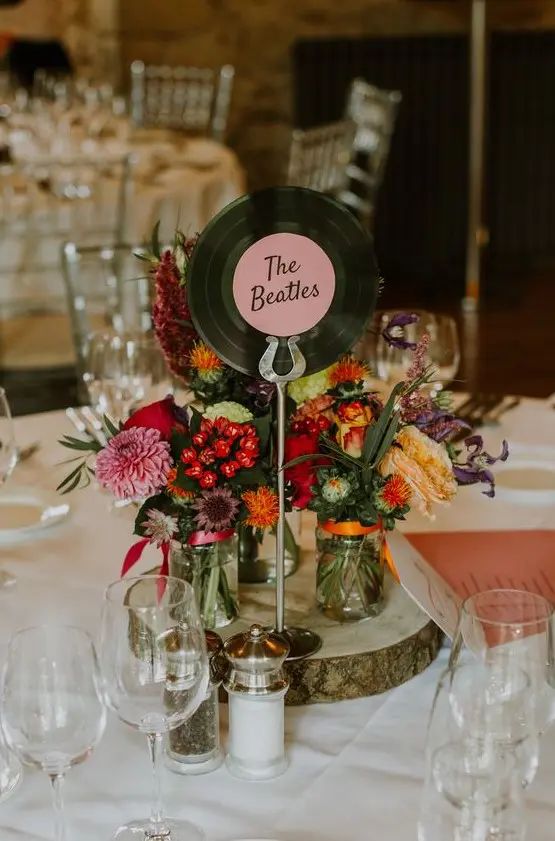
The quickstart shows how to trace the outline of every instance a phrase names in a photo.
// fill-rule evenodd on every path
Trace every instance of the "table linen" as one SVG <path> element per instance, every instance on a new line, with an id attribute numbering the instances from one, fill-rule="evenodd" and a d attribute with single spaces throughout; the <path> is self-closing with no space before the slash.
<path id="1" fill-rule="evenodd" d="M 185 778 L 166 772 L 164 780 L 168 812 L 193 820 L 205 829 L 208 841 L 271 837 L 283 841 L 369 841 L 375 839 L 414 841 L 422 783 L 426 723 L 435 686 L 445 660 L 445 652 L 428 670 L 408 683 L 383 695 L 326 705 L 319 705 L 286 709 L 286 740 L 290 767 L 276 780 L 253 783 L 232 778 L 223 767 L 205 777 Z M 44 621 L 69 621 L 97 633 L 103 588 L 118 575 L 121 561 L 131 542 L 132 509 L 110 510 L 111 497 L 92 487 L 69 496 L 72 511 L 67 521 L 33 542 L 0 549 L 0 566 L 17 575 L 16 588 L 0 592 L 0 661 L 10 632 L 18 628 Z M 96 841 L 110 838 L 113 831 L 126 820 L 146 814 L 149 808 L 150 774 L 144 738 L 111 716 L 106 736 L 90 759 L 68 773 L 67 806 L 71 840 Z M 406 531 L 553 527 L 553 509 L 540 510 L 484 498 L 476 487 L 463 489 L 451 507 L 441 509 L 434 523 L 411 515 Z M 63 413 L 46 413 L 17 419 L 16 430 L 20 447 L 40 438 L 43 447 L 27 463 L 18 466 L 10 482 L 53 489 L 67 468 L 55 467 L 67 455 L 55 442 L 62 433 L 73 432 Z M 0 841 L 45 841 L 52 837 L 48 783 L 43 773 L 27 769 L 19 790 L 0 807 Z M 555 822 L 555 731 L 543 737 L 541 767 L 528 795 L 529 841 L 552 841 Z M 526 400 L 486 437 L 498 441 L 505 435 L 515 446 L 555 448 L 554 411 L 543 401 Z M 140 568 L 146 569 L 159 559 L 156 551 L 148 549 Z M 222 720 L 228 719 L 226 707 L 222 706 Z"/>

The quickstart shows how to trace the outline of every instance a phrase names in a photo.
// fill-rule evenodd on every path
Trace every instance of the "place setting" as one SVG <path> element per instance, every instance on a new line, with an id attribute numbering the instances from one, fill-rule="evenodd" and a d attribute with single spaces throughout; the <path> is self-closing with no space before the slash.
<path id="1" fill-rule="evenodd" d="M 176 48 L 197 54 L 167 8 L 147 49 L 160 63 L 143 62 L 144 40 L 126 44 L 137 23 L 136 10 L 118 6 L 118 43 L 133 60 L 112 82 L 107 65 L 97 74 L 45 66 L 39 53 L 64 61 L 65 42 L 33 40 L 24 62 L 18 37 L 0 47 L 0 158 L 0 247 L 11 261 L 0 304 L 0 443 L 0 838 L 5 841 L 364 841 L 375 836 L 403 841 L 549 841 L 554 812 L 555 631 L 555 445 L 549 357 L 549 290 L 540 308 L 508 286 L 499 296 L 494 268 L 503 243 L 491 202 L 476 194 L 476 179 L 487 185 L 474 152 L 485 140 L 472 136 L 468 195 L 450 185 L 450 203 L 437 201 L 443 218 L 429 221 L 441 184 L 415 187 L 399 161 L 414 144 L 415 109 L 422 110 L 420 173 L 428 177 L 427 120 L 413 78 L 425 89 L 427 74 L 404 75 L 407 56 L 392 63 L 404 88 L 386 71 L 387 88 L 374 85 L 366 37 L 361 51 L 296 40 L 290 57 L 299 79 L 287 153 L 274 173 L 286 110 L 272 96 L 282 70 L 267 78 L 261 30 L 259 88 L 246 73 L 250 41 L 226 18 L 226 34 L 245 51 L 244 62 L 203 67 L 171 65 Z M 208 58 L 218 10 L 202 24 L 193 8 L 186 16 Z M 490 260 L 481 261 L 475 247 L 488 247 L 480 207 L 493 216 Z M 437 182 L 451 177 L 436 137 Z M 471 103 L 476 104 L 476 40 L 472 41 Z M 320 49 L 337 78 L 333 93 L 320 63 Z M 390 230 L 403 210 L 403 232 L 391 249 Z M 279 23 L 271 22 L 276 48 L 288 55 Z M 35 193 L 49 237 L 35 225 Z M 476 28 L 482 0 L 472 0 L 472 36 Z M 442 252 L 453 226 L 463 238 Z M 530 289 L 543 282 L 530 268 Z"/>

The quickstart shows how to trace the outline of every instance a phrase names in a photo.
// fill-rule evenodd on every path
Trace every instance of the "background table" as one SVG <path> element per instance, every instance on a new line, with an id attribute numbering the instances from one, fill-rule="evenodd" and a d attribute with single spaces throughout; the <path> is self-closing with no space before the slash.
<path id="1" fill-rule="evenodd" d="M 446 659 L 444 653 L 426 672 L 387 694 L 359 700 L 286 709 L 286 735 L 290 765 L 285 775 L 273 781 L 253 783 L 233 779 L 223 767 L 206 777 L 182 778 L 167 772 L 164 782 L 169 812 L 190 818 L 204 828 L 210 841 L 252 838 L 274 838 L 283 841 L 414 841 L 422 781 L 426 723 L 437 679 Z M 121 561 L 131 541 L 130 510 L 109 511 L 109 497 L 92 488 L 71 496 L 71 518 L 37 541 L 0 550 L 0 565 L 19 577 L 14 590 L 0 592 L 0 660 L 10 631 L 29 624 L 47 621 L 74 621 L 96 634 L 103 587 L 118 575 Z M 145 739 L 110 716 L 107 733 L 92 758 L 69 773 L 67 788 L 68 816 L 71 822 L 70 840 L 97 841 L 106 840 L 120 823 L 148 813 L 150 778 Z M 434 523 L 412 516 L 406 526 L 409 531 L 554 527 L 553 508 L 534 508 L 485 499 L 477 488 L 465 488 L 451 507 L 441 510 Z M 0 841 L 45 841 L 52 837 L 48 782 L 42 772 L 26 771 L 24 782 L 14 796 L 0 806 Z M 62 470 L 53 466 L 65 456 L 55 439 L 71 429 L 63 414 L 53 413 L 20 418 L 16 426 L 21 447 L 39 437 L 44 446 L 32 460 L 18 467 L 11 482 L 53 488 Z M 526 400 L 506 418 L 503 426 L 486 435 L 493 448 L 505 434 L 517 449 L 551 448 L 555 460 L 555 413 L 545 402 Z M 555 731 L 543 737 L 541 769 L 528 794 L 530 841 L 552 841 L 555 822 Z M 158 558 L 149 552 L 140 566 L 145 569 Z M 222 706 L 224 725 L 228 711 Z"/>

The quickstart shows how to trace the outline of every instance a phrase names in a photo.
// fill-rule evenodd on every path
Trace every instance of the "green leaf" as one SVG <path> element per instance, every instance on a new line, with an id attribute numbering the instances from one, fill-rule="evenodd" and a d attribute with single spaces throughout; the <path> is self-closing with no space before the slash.
<path id="1" fill-rule="evenodd" d="M 64 487 L 72 482 L 72 480 L 76 477 L 80 478 L 81 474 L 86 463 L 85 461 L 80 461 L 76 468 L 70 472 L 59 484 L 56 488 L 56 491 L 60 491 Z"/>
<path id="2" fill-rule="evenodd" d="M 200 430 L 200 426 L 203 419 L 202 413 L 192 406 L 190 406 L 191 413 L 191 419 L 189 424 L 191 436 L 197 434 Z"/>
<path id="3" fill-rule="evenodd" d="M 112 436 L 114 436 L 118 434 L 120 430 L 114 423 L 108 415 L 104 414 L 103 417 L 103 423 L 106 431 Z"/>
<path id="4" fill-rule="evenodd" d="M 375 455 L 373 463 L 374 466 L 378 465 L 391 445 L 399 427 L 400 420 L 400 416 L 397 412 L 393 417 L 391 422 L 385 433 L 377 452 Z"/>
<path id="5" fill-rule="evenodd" d="M 71 436 L 65 436 L 58 442 L 63 446 L 70 449 L 96 453 L 102 449 L 102 445 L 92 439 L 87 441 L 74 438 Z"/>
<path id="6" fill-rule="evenodd" d="M 266 484 L 267 480 L 266 476 L 262 468 L 258 465 L 251 468 L 240 469 L 233 478 L 229 480 L 229 485 L 244 487 L 264 485 Z"/>
<path id="7" fill-rule="evenodd" d="M 158 220 L 154 227 L 152 234 L 151 245 L 152 252 L 159 261 L 161 257 L 161 249 L 159 237 L 160 224 L 160 220 Z"/>
<path id="8" fill-rule="evenodd" d="M 265 415 L 255 418 L 252 422 L 260 439 L 260 448 L 262 452 L 265 452 L 269 439 L 271 424 L 271 417 L 269 412 Z"/>
<path id="9" fill-rule="evenodd" d="M 368 427 L 365 438 L 362 455 L 362 459 L 365 464 L 372 464 L 379 449 L 381 442 L 394 413 L 394 408 L 398 395 L 404 390 L 404 383 L 398 383 L 394 388 L 380 416 L 376 422 Z"/>
<path id="10" fill-rule="evenodd" d="M 62 495 L 69 493 L 77 488 L 80 483 L 81 479 L 81 473 L 79 473 L 73 480 L 70 485 L 66 487 L 60 491 Z"/>
<path id="11" fill-rule="evenodd" d="M 135 519 L 134 533 L 144 537 L 144 530 L 142 526 L 147 514 L 150 509 L 167 510 L 168 506 L 170 502 L 164 494 L 157 494 L 147 499 L 140 507 Z"/>

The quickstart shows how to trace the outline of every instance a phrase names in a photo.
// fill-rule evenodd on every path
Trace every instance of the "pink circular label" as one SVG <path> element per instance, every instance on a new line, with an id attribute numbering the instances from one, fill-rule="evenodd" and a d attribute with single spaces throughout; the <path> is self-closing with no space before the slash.
<path id="1" fill-rule="evenodd" d="M 233 291 L 234 299 L 241 315 L 248 324 L 266 335 L 287 336 L 304 333 L 320 322 L 327 312 L 332 302 L 335 290 L 335 273 L 331 261 L 322 248 L 308 237 L 291 233 L 277 233 L 262 238 L 247 249 L 238 261 L 233 278 Z"/>

